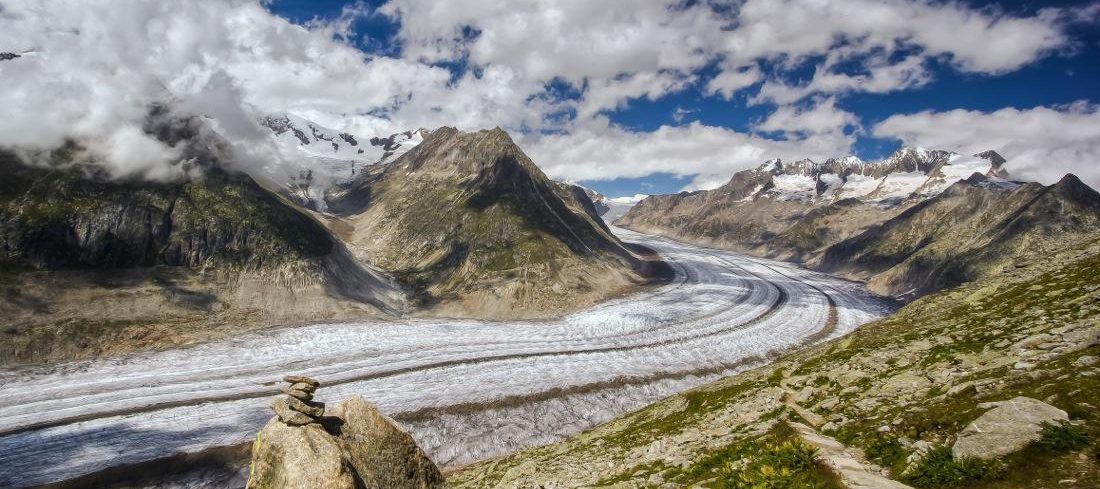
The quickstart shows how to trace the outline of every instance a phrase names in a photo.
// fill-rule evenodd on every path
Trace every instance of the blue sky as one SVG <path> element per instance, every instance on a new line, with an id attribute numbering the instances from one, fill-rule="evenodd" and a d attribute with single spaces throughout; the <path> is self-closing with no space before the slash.
<path id="1" fill-rule="evenodd" d="M 971 72 L 960 70 L 944 57 L 932 57 L 923 63 L 931 80 L 916 86 L 879 93 L 850 92 L 833 95 L 835 109 L 853 114 L 857 123 L 841 130 L 853 138 L 849 151 L 867 160 L 882 158 L 904 144 L 898 137 L 881 136 L 868 129 L 894 115 L 967 109 L 986 113 L 1008 108 L 1025 109 L 1066 106 L 1083 101 L 1100 101 L 1100 31 L 1095 22 L 1065 22 L 1061 28 L 1070 42 L 1011 69 Z M 644 133 L 666 126 L 682 126 L 694 123 L 749 133 L 784 103 L 753 101 L 763 83 L 755 83 L 729 97 L 706 90 L 707 77 L 719 72 L 720 60 L 714 59 L 696 70 L 700 77 L 681 87 L 653 96 L 630 97 L 613 107 L 599 111 L 613 125 L 629 131 Z M 670 167 L 669 171 L 657 171 L 641 176 L 583 179 L 579 182 L 611 196 L 677 192 L 692 183 L 691 174 L 679 174 Z M 355 44 L 367 52 L 399 56 L 402 50 L 401 19 L 367 12 L 353 22 Z M 1038 16 L 1043 9 L 1088 9 L 1095 4 L 1085 1 L 1035 2 L 982 2 L 971 2 L 967 7 L 996 16 L 1026 18 Z M 276 0 L 269 5 L 273 12 L 299 23 L 340 17 L 347 4 L 339 1 Z M 794 85 L 809 82 L 822 58 L 811 57 L 794 66 L 768 73 L 767 63 L 761 64 L 769 75 Z M 472 67 L 468 58 L 435 64 L 451 70 L 456 79 Z M 557 88 L 556 93 L 565 98 L 581 98 L 581 92 L 559 79 L 546 84 Z M 858 55 L 836 69 L 840 72 L 856 75 L 866 72 Z M 815 105 L 814 98 L 785 103 L 795 108 Z M 779 141 L 787 137 L 780 131 L 754 131 Z M 379 6 L 360 2 L 359 9 L 372 13 Z M 905 57 L 904 51 L 893 56 Z"/>
<path id="2" fill-rule="evenodd" d="M 218 121 L 227 138 L 243 143 L 259 134 L 252 121 L 271 113 L 290 112 L 333 128 L 367 136 L 450 125 L 467 131 L 502 126 L 550 177 L 584 184 L 610 196 L 714 188 L 738 171 L 774 158 L 819 160 L 851 154 L 873 161 L 907 144 L 969 153 L 992 149 L 1002 153 L 1016 178 L 1051 183 L 1070 171 L 1096 187 L 1100 181 L 1100 0 L 1024 2 L 913 0 L 601 0 L 393 0 L 352 3 L 334 0 L 196 0 L 181 3 L 138 0 L 131 9 L 118 9 L 108 0 L 88 0 L 78 9 L 18 0 L 0 14 L 0 46 L 42 55 L 0 65 L 7 83 L 0 89 L 26 118 L 0 121 L 0 145 L 49 147 L 69 138 L 104 142 L 101 156 L 121 174 L 156 171 L 155 165 L 136 163 L 126 151 L 140 146 L 169 160 L 173 151 L 139 135 L 143 106 L 168 100 Z"/>

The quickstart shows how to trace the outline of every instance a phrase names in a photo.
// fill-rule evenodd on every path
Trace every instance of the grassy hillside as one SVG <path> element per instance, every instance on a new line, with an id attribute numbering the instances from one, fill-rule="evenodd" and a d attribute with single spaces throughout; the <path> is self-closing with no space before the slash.
<path id="1" fill-rule="evenodd" d="M 1100 488 L 1100 302 L 1100 239 L 1093 237 L 1023 268 L 1012 268 L 997 276 L 919 299 L 888 318 L 867 325 L 848 336 L 790 356 L 774 363 L 670 398 L 562 442 L 471 466 L 450 476 L 454 487 L 562 487 L 585 486 L 646 487 L 837 487 L 838 478 L 877 480 L 867 487 L 890 487 L 891 478 L 912 487 L 1027 488 Z M 1049 426 L 1041 438 L 1020 452 L 992 461 L 954 460 L 947 449 L 965 426 L 989 409 L 981 403 L 1011 399 L 1019 395 L 1039 399 L 1068 412 L 1073 425 Z"/>

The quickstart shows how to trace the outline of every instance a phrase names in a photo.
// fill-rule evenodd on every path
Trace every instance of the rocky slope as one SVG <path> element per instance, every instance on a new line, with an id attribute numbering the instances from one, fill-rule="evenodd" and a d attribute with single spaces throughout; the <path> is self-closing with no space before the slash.
<path id="1" fill-rule="evenodd" d="M 72 147 L 54 153 L 46 166 L 27 166 L 11 152 L 0 152 L 0 295 L 0 311 L 6 318 L 0 350 L 0 363 L 71 359 L 195 342 L 272 324 L 328 318 L 369 316 L 403 308 L 403 294 L 387 279 L 352 260 L 344 248 L 318 222 L 242 174 L 225 171 L 215 164 L 218 156 L 212 148 L 190 148 L 191 163 L 204 166 L 192 177 L 170 182 L 109 179 L 94 164 L 82 162 L 81 149 Z"/>
<path id="2" fill-rule="evenodd" d="M 870 282 L 874 291 L 908 298 L 976 278 L 1026 252 L 1053 247 L 1096 231 L 1098 198 L 1074 177 L 1050 188 L 1006 180 L 1005 159 L 992 151 L 968 157 L 943 151 L 904 148 L 885 160 L 867 164 L 853 157 L 832 159 L 820 164 L 807 160 L 790 163 L 774 160 L 758 168 L 737 173 L 728 184 L 714 190 L 646 198 L 616 223 L 628 228 L 772 258 L 796 261 Z M 996 227 L 1003 219 L 1018 219 L 1017 225 Z M 988 251 L 981 251 L 990 241 L 997 241 Z M 966 245 L 957 247 L 948 243 L 961 240 Z"/>
<path id="3" fill-rule="evenodd" d="M 1020 184 L 986 178 L 979 174 L 954 184 L 938 196 L 915 205 L 884 223 L 872 226 L 858 235 L 828 247 L 815 263 L 817 268 L 867 281 L 870 288 L 876 292 L 898 296 L 919 295 L 999 273 L 1033 257 L 1040 257 L 1056 252 L 1067 244 L 1100 232 L 1100 195 L 1071 174 L 1050 187 L 1028 182 Z"/>
<path id="4" fill-rule="evenodd" d="M 567 184 L 582 189 L 586 196 L 593 203 L 596 213 L 600 216 L 604 216 L 611 210 L 610 203 L 610 199 L 596 191 L 592 189 L 579 185 L 569 184 L 567 181 Z"/>
<path id="5" fill-rule="evenodd" d="M 464 133 L 449 127 L 432 131 L 423 142 L 391 163 L 370 168 L 349 184 L 337 187 L 327 197 L 327 208 L 340 217 L 329 224 L 359 259 L 395 273 L 418 294 L 419 303 L 437 314 L 488 317 L 542 316 L 580 308 L 646 280 L 647 262 L 637 258 L 608 230 L 582 188 L 550 181 L 501 129 Z"/>
<path id="6" fill-rule="evenodd" d="M 638 203 L 619 223 L 632 229 L 651 231 L 695 242 L 709 244 L 768 257 L 804 261 L 820 248 L 856 234 L 866 227 L 889 219 L 909 206 L 936 195 L 955 182 L 978 172 L 997 178 L 1004 175 L 1003 158 L 993 152 L 983 153 L 984 157 L 967 157 L 943 151 L 904 148 L 880 162 L 865 163 L 854 157 L 831 159 L 821 164 L 806 160 L 791 162 L 772 160 L 755 169 L 739 172 L 726 184 L 714 190 L 649 197 Z"/>
<path id="7" fill-rule="evenodd" d="M 1097 487 L 1100 480 L 1100 357 L 1100 239 L 1095 236 L 1034 261 L 959 287 L 925 296 L 889 317 L 863 327 L 849 335 L 712 384 L 677 395 L 562 442 L 470 466 L 448 476 L 452 487 L 743 487 L 1008 488 L 1059 487 L 1080 489 Z"/>

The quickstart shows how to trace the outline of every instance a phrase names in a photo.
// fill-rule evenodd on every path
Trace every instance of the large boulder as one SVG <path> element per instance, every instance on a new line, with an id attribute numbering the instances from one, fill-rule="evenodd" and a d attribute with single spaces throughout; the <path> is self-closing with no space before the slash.
<path id="1" fill-rule="evenodd" d="M 961 432 L 952 448 L 954 459 L 971 458 L 988 460 L 1004 456 L 1020 450 L 1030 443 L 1040 439 L 1043 422 L 1053 423 L 1069 420 L 1065 411 L 1038 400 L 1025 397 L 1017 397 L 1011 400 L 988 404 L 995 407 L 972 422 Z"/>
<path id="2" fill-rule="evenodd" d="M 357 489 L 354 470 L 346 461 L 346 457 L 337 438 L 319 424 L 292 426 L 284 423 L 276 417 L 269 421 L 257 436 L 252 449 L 252 459 L 247 489 Z"/>
<path id="3" fill-rule="evenodd" d="M 354 396 L 328 409 L 325 417 L 318 422 L 294 427 L 275 417 L 259 432 L 253 448 L 248 489 L 372 489 L 376 488 L 411 489 L 443 488 L 443 476 L 435 465 L 417 445 L 410 435 L 363 398 Z"/>

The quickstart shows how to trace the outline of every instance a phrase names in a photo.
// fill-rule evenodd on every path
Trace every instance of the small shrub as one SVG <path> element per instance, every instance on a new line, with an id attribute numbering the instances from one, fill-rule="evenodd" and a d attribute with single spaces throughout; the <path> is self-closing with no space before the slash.
<path id="1" fill-rule="evenodd" d="M 968 482 L 993 480 L 999 478 L 1005 471 L 1004 463 L 996 460 L 988 461 L 973 459 L 956 460 L 947 446 L 939 446 L 930 450 L 909 472 L 905 477 L 906 482 L 918 487 L 926 488 L 953 487 Z"/>
<path id="2" fill-rule="evenodd" d="M 770 374 L 767 380 L 769 385 L 776 386 L 780 385 L 784 377 L 784 368 L 777 368 Z"/>
<path id="3" fill-rule="evenodd" d="M 1090 442 L 1088 433 L 1082 428 L 1064 421 L 1057 424 L 1045 422 L 1042 425 L 1041 438 L 1036 443 L 1041 446 L 1050 450 L 1060 452 L 1065 452 L 1078 450 L 1087 446 Z"/>
<path id="4" fill-rule="evenodd" d="M 814 461 L 817 449 L 796 438 L 781 442 L 766 442 L 753 445 L 747 452 L 745 458 L 728 465 L 720 476 L 721 483 L 720 487 L 727 489 L 816 489 L 828 487 L 825 483 L 818 480 L 814 473 L 815 468 Z"/>
<path id="5" fill-rule="evenodd" d="M 872 460 L 884 467 L 894 467 L 898 464 L 906 459 L 907 453 L 897 438 L 877 438 L 871 441 L 867 446 L 864 453 Z"/>

